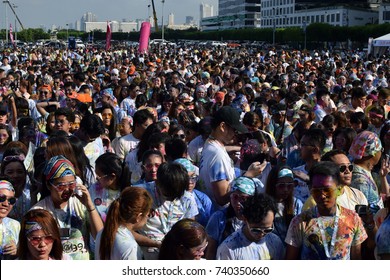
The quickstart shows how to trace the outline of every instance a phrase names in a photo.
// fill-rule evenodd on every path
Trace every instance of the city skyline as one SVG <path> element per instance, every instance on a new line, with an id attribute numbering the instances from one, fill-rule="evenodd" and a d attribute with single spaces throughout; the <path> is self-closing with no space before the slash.
<path id="1" fill-rule="evenodd" d="M 98 21 L 120 21 L 123 19 L 134 21 L 137 19 L 146 19 L 153 14 L 150 0 L 117 0 L 109 2 L 102 0 L 82 0 L 84 1 L 68 0 L 66 2 L 55 0 L 10 0 L 10 3 L 16 6 L 15 10 L 25 28 L 38 28 L 43 26 L 49 28 L 54 25 L 65 28 L 67 24 L 73 24 L 88 12 L 95 14 Z M 218 0 L 192 0 L 188 1 L 176 0 L 165 0 L 164 9 L 164 23 L 168 24 L 168 17 L 171 12 L 175 15 L 175 23 L 182 24 L 186 22 L 186 17 L 191 16 L 197 21 L 199 21 L 199 7 L 201 3 L 206 3 L 214 6 L 215 10 L 218 6 Z M 1 7 L 0 11 L 1 27 L 4 30 L 6 21 L 5 14 L 5 3 L 0 3 Z M 162 4 L 161 0 L 155 0 L 156 11 L 159 24 L 161 24 Z M 9 7 L 7 7 L 7 23 L 14 25 L 15 21 L 15 17 Z"/>

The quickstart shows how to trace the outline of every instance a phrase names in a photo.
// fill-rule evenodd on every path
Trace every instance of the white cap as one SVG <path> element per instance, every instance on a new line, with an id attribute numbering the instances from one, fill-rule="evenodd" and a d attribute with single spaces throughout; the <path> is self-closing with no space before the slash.
<path id="1" fill-rule="evenodd" d="M 369 80 L 373 81 L 373 76 L 369 74 L 367 76 L 366 74 L 365 80 Z"/>

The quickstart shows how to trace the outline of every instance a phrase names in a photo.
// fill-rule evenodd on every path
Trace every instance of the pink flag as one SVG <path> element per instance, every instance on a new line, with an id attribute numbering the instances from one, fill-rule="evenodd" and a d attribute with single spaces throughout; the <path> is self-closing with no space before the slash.
<path id="1" fill-rule="evenodd" d="M 147 53 L 148 51 L 149 40 L 150 32 L 150 23 L 148 22 L 143 22 L 141 26 L 140 36 L 139 47 L 139 53 Z"/>
<path id="2" fill-rule="evenodd" d="M 112 34 L 110 24 L 107 20 L 106 40 L 106 51 L 110 49 L 111 47 L 111 36 Z"/>
<path id="3" fill-rule="evenodd" d="M 14 39 L 13 34 L 12 24 L 10 24 L 9 34 L 11 42 L 15 48 L 15 43 Z"/>

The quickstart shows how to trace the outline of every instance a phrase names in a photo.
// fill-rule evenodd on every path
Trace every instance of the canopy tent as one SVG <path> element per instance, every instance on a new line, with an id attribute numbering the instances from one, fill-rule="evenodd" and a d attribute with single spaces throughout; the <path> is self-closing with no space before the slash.
<path id="1" fill-rule="evenodd" d="M 372 40 L 372 51 L 375 57 L 383 55 L 386 51 L 389 46 L 390 48 L 390 33 L 377 38 L 376 38 Z"/>

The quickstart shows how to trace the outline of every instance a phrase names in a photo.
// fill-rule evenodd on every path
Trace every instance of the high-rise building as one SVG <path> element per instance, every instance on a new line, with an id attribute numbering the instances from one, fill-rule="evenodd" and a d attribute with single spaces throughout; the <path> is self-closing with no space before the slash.
<path id="1" fill-rule="evenodd" d="M 170 13 L 168 17 L 168 24 L 169 26 L 173 26 L 174 24 L 174 14 L 172 13 Z"/>
<path id="2" fill-rule="evenodd" d="M 214 6 L 209 4 L 201 3 L 200 6 L 200 19 L 206 18 L 214 16 Z"/>
<path id="3" fill-rule="evenodd" d="M 186 25 L 190 25 L 194 23 L 194 17 L 190 16 L 186 16 L 186 20 L 185 23 Z"/>
<path id="4" fill-rule="evenodd" d="M 87 12 L 81 17 L 80 22 L 80 29 L 78 30 L 85 31 L 86 31 L 86 22 L 97 22 L 97 16 L 94 14 L 90 12 Z"/>
<path id="5" fill-rule="evenodd" d="M 239 28 L 260 27 L 261 1 L 259 0 L 256 1 L 252 0 L 219 0 L 219 16 L 221 19 L 221 27 L 226 28 L 230 27 L 234 29 Z"/>

